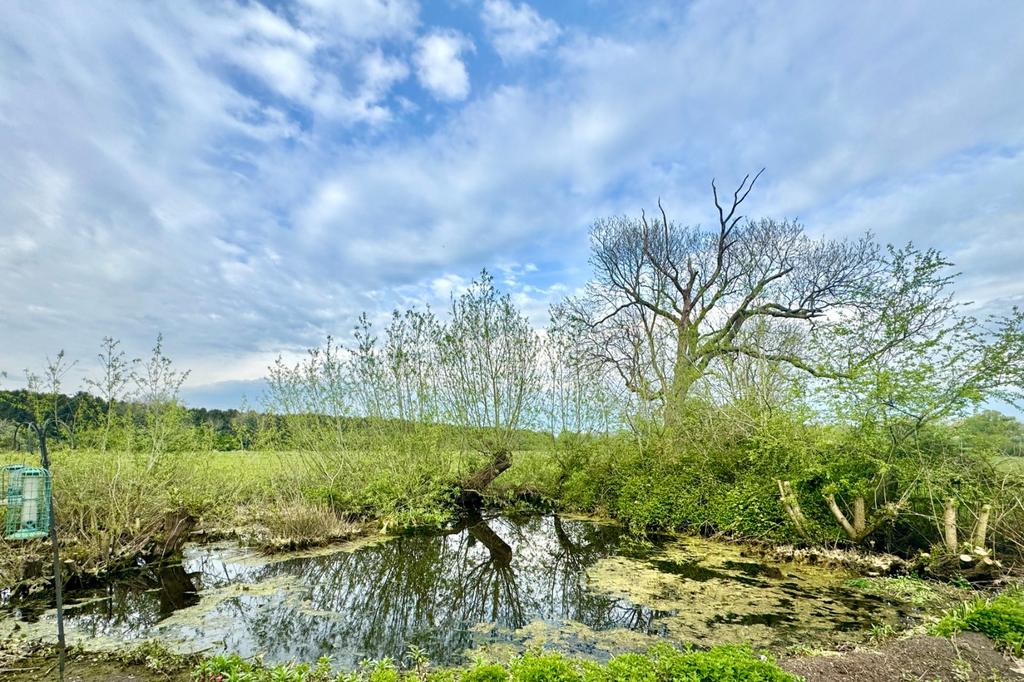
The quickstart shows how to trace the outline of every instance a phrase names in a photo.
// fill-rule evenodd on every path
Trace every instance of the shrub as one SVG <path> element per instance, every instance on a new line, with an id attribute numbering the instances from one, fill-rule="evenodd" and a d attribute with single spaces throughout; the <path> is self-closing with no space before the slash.
<path id="1" fill-rule="evenodd" d="M 540 654 L 528 652 L 521 657 L 515 660 L 510 664 L 513 682 L 581 682 L 582 675 L 573 662 L 559 654 Z"/>
<path id="2" fill-rule="evenodd" d="M 657 671 L 654 661 L 649 657 L 635 653 L 628 653 L 613 657 L 603 669 L 601 679 L 607 682 L 657 682 Z"/>
<path id="3" fill-rule="evenodd" d="M 960 631 L 972 631 L 984 634 L 993 640 L 1001 647 L 1019 656 L 1024 652 L 1024 589 L 1017 589 L 1008 591 L 993 599 L 978 598 L 964 603 L 947 611 L 931 629 L 933 634 L 947 636 Z"/>
<path id="4" fill-rule="evenodd" d="M 258 660 L 249 662 L 236 655 L 213 657 L 202 662 L 193 672 L 192 679 L 196 682 L 225 682 L 229 680 L 244 682 L 326 682 L 333 679 L 341 682 L 499 682 L 633 682 L 796 682 L 797 678 L 781 670 L 768 658 L 755 656 L 749 648 L 733 646 L 718 647 L 707 651 L 679 650 L 667 645 L 658 645 L 645 654 L 629 653 L 614 657 L 606 664 L 571 659 L 557 653 L 528 652 L 505 665 L 480 663 L 470 669 L 408 672 L 400 672 L 390 660 L 363 663 L 356 671 L 332 675 L 328 659 L 321 659 L 315 667 L 291 664 L 267 667 Z"/>
<path id="5" fill-rule="evenodd" d="M 504 666 L 496 664 L 478 664 L 478 665 L 464 672 L 460 678 L 461 682 L 506 682 L 510 676 Z"/>
<path id="6" fill-rule="evenodd" d="M 738 646 L 723 646 L 704 651 L 682 651 L 666 646 L 659 646 L 652 649 L 651 654 L 656 660 L 657 676 L 659 680 L 686 682 L 727 682 L 731 681 L 768 682 L 795 682 L 798 678 L 780 669 L 773 661 L 766 657 L 755 656 L 748 647 Z"/>

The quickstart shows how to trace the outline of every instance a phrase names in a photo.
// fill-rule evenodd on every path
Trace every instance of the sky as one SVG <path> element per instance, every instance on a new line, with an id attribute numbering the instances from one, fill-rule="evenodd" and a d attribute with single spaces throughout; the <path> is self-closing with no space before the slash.
<path id="1" fill-rule="evenodd" d="M 275 356 L 295 357 L 330 334 L 345 339 L 361 310 L 381 320 L 393 306 L 446 305 L 450 297 L 485 267 L 539 325 L 549 303 L 579 289 L 588 278 L 588 226 L 599 217 L 650 210 L 660 198 L 672 219 L 691 224 L 714 222 L 709 182 L 732 185 L 749 172 L 767 168 L 747 206 L 752 215 L 799 219 L 812 234 L 847 238 L 871 229 L 882 241 L 940 248 L 962 271 L 958 295 L 981 311 L 1005 311 L 1024 300 L 1024 2 L 662 2 L 467 0 L 301 0 L 9 1 L 0 20 L 0 367 L 16 387 L 24 367 L 38 370 L 61 349 L 77 361 L 69 385 L 96 371 L 101 337 L 117 336 L 131 356 L 145 356 L 160 332 L 168 355 L 191 372 L 185 396 L 190 404 L 224 407 L 254 394 Z"/>

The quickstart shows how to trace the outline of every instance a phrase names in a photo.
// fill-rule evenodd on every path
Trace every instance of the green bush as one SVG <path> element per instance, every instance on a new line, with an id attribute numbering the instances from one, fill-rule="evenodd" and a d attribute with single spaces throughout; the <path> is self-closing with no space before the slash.
<path id="1" fill-rule="evenodd" d="M 604 682 L 657 682 L 657 671 L 655 663 L 652 659 L 644 655 L 635 653 L 627 653 L 612 658 L 604 668 L 597 668 L 602 674 L 598 679 Z"/>
<path id="2" fill-rule="evenodd" d="M 617 517 L 634 530 L 640 530 L 656 528 L 684 528 L 701 529 L 709 526 L 711 520 L 708 514 L 708 495 L 714 487 L 714 481 L 709 481 L 702 471 L 682 465 L 672 466 L 655 465 L 638 467 L 626 473 L 615 509 Z"/>
<path id="3" fill-rule="evenodd" d="M 931 630 L 934 635 L 947 636 L 960 631 L 972 631 L 985 634 L 1003 648 L 1019 656 L 1024 652 L 1024 589 L 1017 588 L 992 599 L 979 598 L 962 604 L 947 611 L 939 621 L 932 626 Z"/>
<path id="4" fill-rule="evenodd" d="M 774 481 L 760 476 L 753 476 L 741 480 L 730 486 L 726 485 L 719 486 L 712 498 L 710 505 L 711 521 L 716 531 L 729 533 L 739 537 L 790 541 L 799 539 L 794 528 L 787 521 L 786 515 L 780 504 L 777 486 Z"/>
<path id="5" fill-rule="evenodd" d="M 707 651 L 679 650 L 667 645 L 658 645 L 645 654 L 629 653 L 616 656 L 605 664 L 568 658 L 558 653 L 527 652 L 506 665 L 481 663 L 471 668 L 459 670 L 415 671 L 400 672 L 389 659 L 365 663 L 353 672 L 334 675 L 327 659 L 321 659 L 315 666 L 299 665 L 264 666 L 259 660 L 249 662 L 236 655 L 212 657 L 195 668 L 192 678 L 195 682 L 336 682 L 623 682 L 796 682 L 797 678 L 781 670 L 769 659 L 754 655 L 749 648 L 734 646 L 717 647 Z"/>
<path id="6" fill-rule="evenodd" d="M 743 681 L 756 682 L 795 682 L 798 678 L 782 670 L 770 658 L 755 656 L 748 647 L 738 646 L 723 646 L 704 651 L 682 651 L 666 646 L 657 646 L 649 654 L 656 660 L 657 680 L 667 682 Z"/>
<path id="7" fill-rule="evenodd" d="M 546 654 L 526 653 L 521 657 L 513 660 L 510 666 L 513 682 L 581 682 L 582 676 L 576 665 L 570 660 L 559 654 Z"/>
<path id="8" fill-rule="evenodd" d="M 478 664 L 478 665 L 464 672 L 460 678 L 461 682 L 506 682 L 510 676 L 504 666 L 496 664 Z"/>

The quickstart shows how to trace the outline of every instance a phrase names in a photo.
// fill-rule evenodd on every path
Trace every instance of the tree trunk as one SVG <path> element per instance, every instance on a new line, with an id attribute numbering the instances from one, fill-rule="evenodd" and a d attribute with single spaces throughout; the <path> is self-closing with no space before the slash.
<path id="1" fill-rule="evenodd" d="M 472 474 L 466 481 L 464 485 L 466 489 L 482 492 L 502 473 L 508 469 L 512 463 L 512 455 L 510 451 L 504 449 L 493 453 L 491 460 L 485 467 Z"/>
<path id="2" fill-rule="evenodd" d="M 795 495 L 792 491 L 791 485 L 789 481 L 777 480 L 778 487 L 780 492 L 780 499 L 784 509 L 790 517 L 800 536 L 807 539 L 806 520 L 803 514 L 798 501 Z"/>
<path id="3" fill-rule="evenodd" d="M 674 366 L 672 380 L 665 393 L 664 408 L 664 421 L 666 429 L 670 437 L 681 436 L 683 419 L 685 412 L 687 398 L 694 383 L 699 378 L 699 374 L 686 357 L 677 360 Z"/>
<path id="4" fill-rule="evenodd" d="M 162 521 L 162 528 L 160 542 L 162 547 L 153 549 L 158 557 L 165 558 L 178 554 L 189 537 L 195 526 L 195 518 L 189 513 L 179 510 L 166 513 Z"/>
<path id="5" fill-rule="evenodd" d="M 973 538 L 973 543 L 974 547 L 984 548 L 986 542 L 987 530 L 991 509 L 991 504 L 985 504 L 982 508 L 978 519 Z"/>
<path id="6" fill-rule="evenodd" d="M 511 467 L 512 461 L 512 452 L 503 449 L 493 453 L 491 459 L 486 466 L 470 475 L 463 483 L 459 501 L 460 506 L 470 509 L 480 508 L 482 502 L 482 494 L 491 483 L 502 473 Z"/>
<path id="7" fill-rule="evenodd" d="M 853 499 L 853 510 L 854 516 L 853 527 L 859 537 L 863 537 L 866 530 L 866 523 L 865 500 L 861 495 Z"/>
<path id="8" fill-rule="evenodd" d="M 944 543 L 947 550 L 952 553 L 958 552 L 956 501 L 952 498 L 948 498 L 945 503 L 943 520 L 944 532 Z"/>
<path id="9" fill-rule="evenodd" d="M 834 495 L 829 494 L 824 496 L 831 512 L 842 527 L 850 539 L 859 542 L 861 538 L 855 528 L 851 525 L 843 512 L 838 505 Z"/>

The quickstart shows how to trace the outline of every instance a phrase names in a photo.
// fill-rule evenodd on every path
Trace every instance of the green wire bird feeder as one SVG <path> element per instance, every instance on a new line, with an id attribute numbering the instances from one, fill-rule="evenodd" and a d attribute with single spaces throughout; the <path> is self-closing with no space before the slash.
<path id="1" fill-rule="evenodd" d="M 19 540 L 47 537 L 50 527 L 51 478 L 47 469 L 18 465 L 8 465 L 0 469 L 0 491 L 6 491 L 6 500 L 4 529 L 6 539 Z"/>

